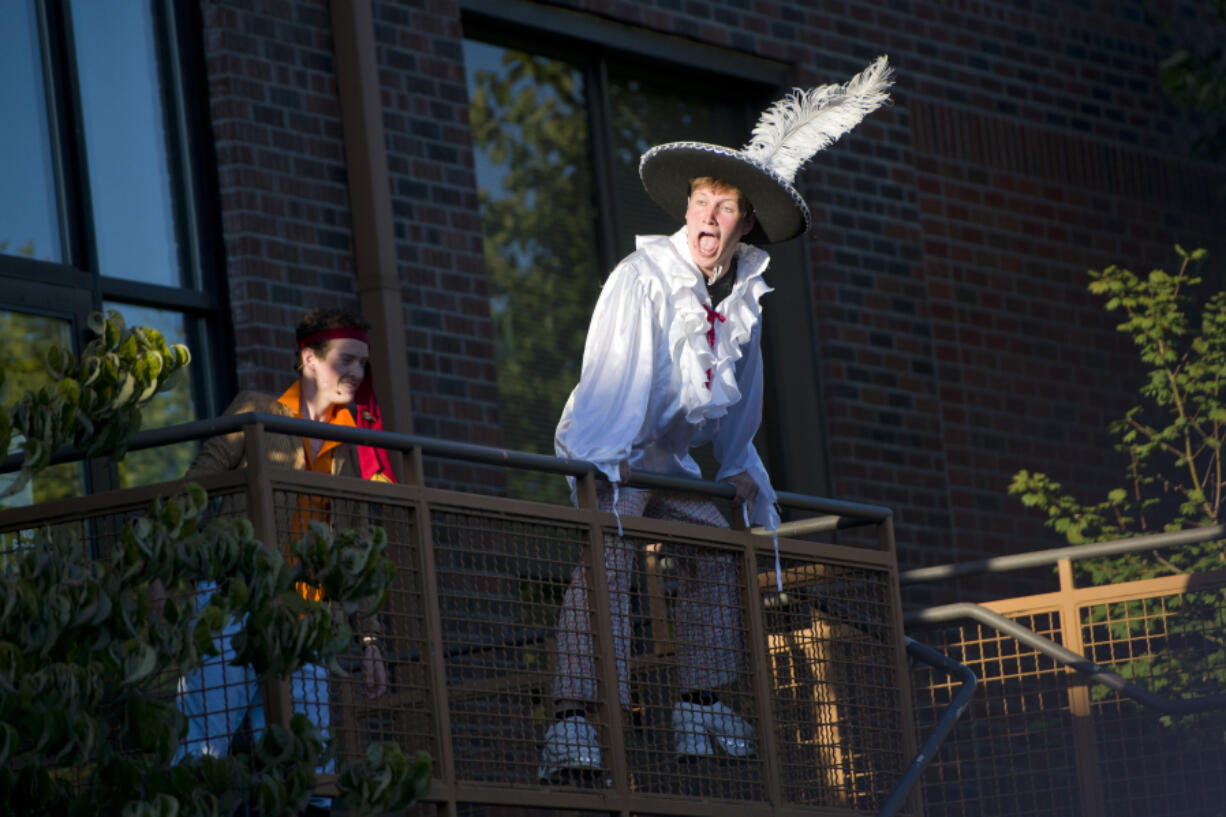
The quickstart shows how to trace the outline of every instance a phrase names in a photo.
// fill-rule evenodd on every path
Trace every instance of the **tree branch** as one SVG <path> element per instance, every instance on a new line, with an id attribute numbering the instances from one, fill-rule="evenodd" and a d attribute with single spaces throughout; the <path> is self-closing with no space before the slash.
<path id="1" fill-rule="evenodd" d="M 1153 557 L 1161 564 L 1171 571 L 1174 575 L 1185 575 L 1186 572 L 1181 570 L 1174 565 L 1159 554 L 1160 553 L 1156 550 L 1152 552 Z"/>
<path id="2" fill-rule="evenodd" d="M 1154 440 L 1156 436 L 1153 430 L 1136 421 L 1135 418 L 1127 417 L 1127 422 L 1134 428 L 1147 436 L 1150 440 Z M 1169 443 L 1161 442 L 1160 446 L 1168 453 L 1176 457 L 1183 456 L 1183 452 Z"/>

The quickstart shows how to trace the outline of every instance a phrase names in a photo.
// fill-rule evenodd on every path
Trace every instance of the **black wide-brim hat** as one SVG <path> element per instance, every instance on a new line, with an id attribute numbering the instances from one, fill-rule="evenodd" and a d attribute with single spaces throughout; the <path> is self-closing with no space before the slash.
<path id="1" fill-rule="evenodd" d="M 641 156 L 639 173 L 648 195 L 670 215 L 684 221 L 692 179 L 709 176 L 735 187 L 750 201 L 757 223 L 742 241 L 753 244 L 771 244 L 789 240 L 807 231 L 811 221 L 810 209 L 793 183 L 798 171 L 810 158 L 856 126 L 868 114 L 887 101 L 892 80 L 887 58 L 883 55 L 844 85 L 825 85 L 806 91 L 797 89 L 765 110 L 753 130 L 750 142 L 741 149 L 694 141 L 671 142 L 653 147 Z"/>
<path id="2" fill-rule="evenodd" d="M 748 199 L 755 215 L 755 227 L 741 240 L 751 244 L 774 244 L 794 238 L 807 230 L 811 220 L 810 211 L 802 196 L 791 183 L 765 165 L 751 158 L 741 151 L 717 145 L 697 142 L 673 142 L 654 147 L 643 154 L 640 164 L 640 176 L 648 195 L 671 216 L 684 221 L 687 208 L 691 180 L 700 177 L 712 177 L 735 187 Z"/>

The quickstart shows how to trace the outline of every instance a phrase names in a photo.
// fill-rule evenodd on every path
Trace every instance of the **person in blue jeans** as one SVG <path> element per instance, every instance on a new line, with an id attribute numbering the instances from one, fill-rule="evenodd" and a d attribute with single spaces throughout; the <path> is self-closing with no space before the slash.
<path id="1" fill-rule="evenodd" d="M 279 397 L 252 391 L 239 393 L 224 413 L 262 412 L 347 426 L 381 427 L 379 412 L 367 379 L 369 322 L 357 314 L 340 310 L 316 310 L 305 316 L 297 328 L 296 381 Z M 228 755 L 234 736 L 247 725 L 256 740 L 266 725 L 261 687 L 251 667 L 233 664 L 235 653 L 232 642 L 242 623 L 233 620 L 216 642 L 221 654 L 209 658 L 179 681 L 179 707 L 188 717 L 188 733 L 177 756 Z M 269 433 L 266 446 L 267 465 L 394 483 L 386 451 L 317 439 Z M 327 735 L 330 725 L 328 671 L 319 665 L 306 665 L 289 677 L 292 709 L 306 715 Z M 238 432 L 207 440 L 185 475 L 189 479 L 245 466 L 244 434 Z M 358 622 L 365 696 L 375 698 L 387 692 L 387 673 L 373 620 Z M 330 523 L 332 510 L 327 498 L 302 496 L 291 516 L 289 540 L 301 537 L 312 519 Z M 322 590 L 302 585 L 299 589 L 307 599 L 322 600 Z M 201 609 L 207 604 L 214 587 L 201 587 L 196 601 Z"/>

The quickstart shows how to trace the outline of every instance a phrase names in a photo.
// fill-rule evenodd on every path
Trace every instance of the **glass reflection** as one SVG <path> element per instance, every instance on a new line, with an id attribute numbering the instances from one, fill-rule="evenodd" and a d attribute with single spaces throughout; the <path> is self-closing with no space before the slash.
<path id="1" fill-rule="evenodd" d="M 100 273 L 107 276 L 172 286 L 191 285 L 183 279 L 177 242 L 168 155 L 162 83 L 159 72 L 150 4 L 139 0 L 116 0 L 104 3 L 80 0 L 72 3 L 72 20 L 85 126 L 86 153 Z"/>
<path id="2" fill-rule="evenodd" d="M 45 367 L 45 356 L 52 344 L 72 349 L 71 324 L 64 320 L 11 311 L 0 311 L 0 406 L 9 407 L 17 402 L 28 392 L 34 392 L 52 383 Z M 83 466 L 79 463 L 65 463 L 47 468 L 15 494 L 0 499 L 0 508 L 16 507 L 49 500 L 82 495 L 84 491 Z M 0 474 L 0 491 L 7 488 L 17 477 L 16 473 Z M 22 450 L 23 438 L 15 434 L 6 455 Z"/>
<path id="3" fill-rule="evenodd" d="M 0 29 L 0 108 L 5 122 L 0 128 L 0 170 L 0 253 L 57 262 L 62 261 L 56 197 L 55 173 L 52 159 L 45 85 L 42 73 L 40 39 L 32 0 L 0 0 L 0 17 L 5 23 Z"/>
<path id="4" fill-rule="evenodd" d="M 474 155 L 494 327 L 502 424 L 508 448 L 553 454 L 553 431 L 567 396 L 577 381 L 588 319 L 604 274 L 597 267 L 596 209 L 584 84 L 580 71 L 565 62 L 467 40 L 464 49 L 475 151 Z M 566 501 L 565 483 L 554 476 L 514 472 L 509 485 L 512 495 Z"/>
<path id="5" fill-rule="evenodd" d="M 121 487 L 125 488 L 182 478 L 197 450 L 196 443 L 188 442 L 170 446 L 129 452 L 117 467 Z M 183 371 L 172 378 L 170 388 L 154 396 L 142 409 L 141 429 L 149 429 L 187 422 L 198 418 L 187 371 Z M 187 319 L 181 312 L 116 303 L 104 303 L 104 310 L 116 310 L 121 313 L 127 326 L 145 326 L 161 332 L 169 345 L 180 343 L 188 345 Z"/>
<path id="6" fill-rule="evenodd" d="M 672 141 L 693 140 L 738 147 L 749 135 L 734 107 L 713 98 L 704 98 L 689 88 L 683 93 L 675 87 L 659 85 L 634 77 L 610 75 L 609 86 L 614 178 L 621 214 L 618 247 L 623 255 L 634 250 L 636 235 L 671 234 L 682 226 L 652 202 L 642 185 L 638 171 L 641 154 L 653 146 Z"/>

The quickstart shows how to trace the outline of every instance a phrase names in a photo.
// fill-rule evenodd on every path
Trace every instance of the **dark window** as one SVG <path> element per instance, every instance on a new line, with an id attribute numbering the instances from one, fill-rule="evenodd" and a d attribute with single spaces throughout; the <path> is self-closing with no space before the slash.
<path id="1" fill-rule="evenodd" d="M 49 342 L 67 343 L 79 352 L 89 311 L 118 309 L 130 325 L 144 324 L 193 349 L 190 376 L 153 400 L 144 417 L 145 428 L 211 415 L 217 386 L 207 375 L 218 335 L 220 274 L 209 248 L 211 234 L 193 112 L 198 109 L 197 92 L 185 78 L 200 76 L 193 35 L 200 21 L 180 18 L 193 4 L 159 0 L 37 2 L 33 0 L 0 0 L 6 25 L 0 29 L 0 107 L 7 115 L 0 133 L 0 225 L 0 325 L 6 373 L 19 370 Z M 146 483 L 180 476 L 191 448 L 130 456 L 119 469 L 96 469 L 84 477 L 92 488 Z M 82 487 L 53 480 L 16 501 L 39 499 Z M 35 371 L 9 384 L 1 397 L 6 403 L 40 379 Z"/>

